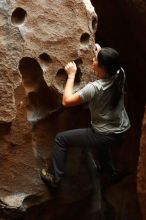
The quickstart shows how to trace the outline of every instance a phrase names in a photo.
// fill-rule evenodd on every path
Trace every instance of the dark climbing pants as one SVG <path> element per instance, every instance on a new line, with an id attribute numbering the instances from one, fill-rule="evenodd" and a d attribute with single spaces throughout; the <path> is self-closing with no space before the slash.
<path id="1" fill-rule="evenodd" d="M 73 147 L 80 147 L 84 149 L 85 150 L 93 150 L 97 150 L 98 158 L 101 168 L 107 172 L 112 173 L 114 168 L 113 168 L 110 150 L 112 146 L 123 139 L 123 135 L 121 134 L 108 134 L 98 133 L 93 130 L 93 128 L 84 128 L 82 129 L 78 129 L 70 130 L 58 133 L 55 138 L 53 152 L 53 167 L 55 174 L 56 178 L 60 180 L 63 177 L 65 168 L 65 164 L 66 154 L 68 150 L 68 148 Z"/>

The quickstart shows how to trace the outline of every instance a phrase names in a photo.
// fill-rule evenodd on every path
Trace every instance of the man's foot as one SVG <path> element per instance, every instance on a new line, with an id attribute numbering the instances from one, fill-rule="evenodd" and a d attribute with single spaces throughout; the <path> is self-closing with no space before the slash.
<path id="1" fill-rule="evenodd" d="M 50 186 L 50 187 L 55 188 L 59 187 L 60 183 L 60 181 L 56 179 L 54 175 L 53 174 L 48 172 L 46 169 L 42 169 L 41 172 L 41 178 L 44 182 Z"/>

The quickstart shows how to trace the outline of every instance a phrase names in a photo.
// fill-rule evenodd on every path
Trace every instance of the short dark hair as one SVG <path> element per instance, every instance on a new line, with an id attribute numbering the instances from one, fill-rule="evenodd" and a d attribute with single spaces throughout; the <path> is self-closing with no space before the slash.
<path id="1" fill-rule="evenodd" d="M 102 47 L 97 56 L 97 58 L 99 66 L 105 68 L 107 71 L 110 77 L 111 76 L 112 76 L 116 74 L 117 70 L 119 70 L 121 65 L 120 59 L 120 55 L 119 54 L 115 49 L 108 47 L 104 47 L 103 49 Z"/>
<path id="2" fill-rule="evenodd" d="M 114 49 L 109 47 L 105 47 L 100 50 L 97 56 L 98 64 L 98 65 L 106 70 L 108 74 L 108 77 L 112 77 L 115 76 L 113 80 L 114 80 L 112 85 L 111 88 L 112 92 L 111 93 L 111 98 L 109 102 L 109 104 L 111 108 L 111 110 L 115 108 L 118 104 L 123 94 L 124 82 L 124 71 L 121 67 L 120 56 L 118 52 Z"/>

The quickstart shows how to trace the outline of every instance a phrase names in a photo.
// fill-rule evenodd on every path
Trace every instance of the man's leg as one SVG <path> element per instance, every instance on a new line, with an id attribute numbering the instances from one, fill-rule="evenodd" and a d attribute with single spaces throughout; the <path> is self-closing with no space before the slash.
<path id="1" fill-rule="evenodd" d="M 62 132 L 56 135 L 54 144 L 53 153 L 53 164 L 55 175 L 57 179 L 61 179 L 63 177 L 65 168 L 65 165 L 66 155 L 69 147 L 78 147 L 82 148 L 82 147 L 86 148 L 89 146 L 90 148 L 94 144 L 91 137 L 92 137 L 92 132 L 91 128 L 84 128 L 82 129 L 78 129 Z"/>
<path id="2" fill-rule="evenodd" d="M 55 138 L 54 142 L 53 153 L 53 159 L 52 157 L 53 165 L 54 177 L 51 178 L 51 183 L 53 178 L 54 180 L 52 181 L 57 181 L 57 182 L 61 181 L 62 178 L 64 174 L 65 164 L 66 156 L 68 149 L 68 147 L 84 147 L 84 148 L 88 147 L 92 147 L 96 145 L 96 143 L 94 143 L 94 138 L 91 138 L 95 135 L 93 132 L 91 128 L 85 128 L 81 129 L 78 129 L 70 130 L 63 132 L 58 133 Z M 42 179 L 47 181 L 47 175 L 44 171 L 45 174 L 42 175 L 42 178 Z M 44 178 L 43 178 L 44 176 L 46 177 Z"/>
<path id="3" fill-rule="evenodd" d="M 103 142 L 101 146 L 99 147 L 98 151 L 99 157 L 99 161 L 102 169 L 108 176 L 110 182 L 112 183 L 116 183 L 120 181 L 128 175 L 130 174 L 127 172 L 119 172 L 115 167 L 113 163 L 112 155 L 111 150 L 111 148 L 115 146 L 117 143 L 117 145 L 121 145 L 123 142 L 126 135 L 126 133 L 122 133 L 124 134 L 115 134 L 105 135 L 103 138 Z"/>

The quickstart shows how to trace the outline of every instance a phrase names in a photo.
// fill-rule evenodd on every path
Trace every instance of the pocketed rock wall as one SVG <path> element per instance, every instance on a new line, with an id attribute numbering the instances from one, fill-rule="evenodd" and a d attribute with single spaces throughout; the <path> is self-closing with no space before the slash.
<path id="1" fill-rule="evenodd" d="M 94 36 L 97 26 L 97 16 L 89 0 L 37 0 L 33 1 L 19 0 L 12 1 L 1 0 L 0 3 L 0 219 L 54 219 L 74 219 L 89 219 L 92 214 L 92 200 L 90 193 L 92 188 L 87 170 L 84 156 L 82 156 L 80 149 L 75 149 L 71 151 L 67 164 L 66 177 L 61 190 L 58 194 L 52 194 L 46 186 L 41 180 L 39 173 L 41 168 L 50 164 L 53 140 L 57 132 L 72 128 L 85 127 L 89 122 L 89 118 L 88 111 L 85 106 L 77 107 L 69 109 L 62 109 L 61 102 L 61 98 L 67 76 L 64 70 L 64 66 L 70 61 L 75 61 L 78 67 L 74 90 L 76 91 L 88 82 L 95 79 L 91 66 L 94 53 Z"/>

